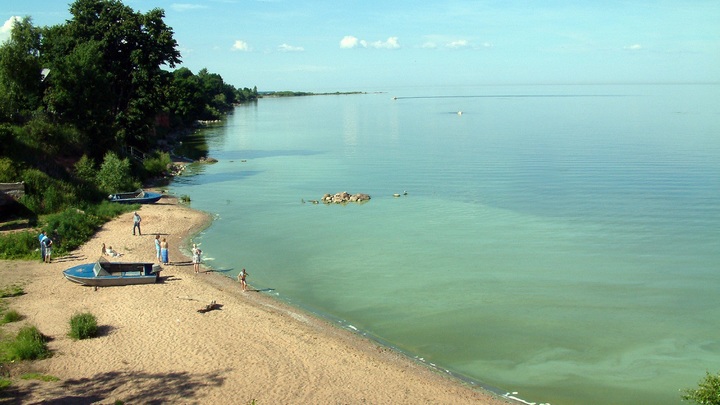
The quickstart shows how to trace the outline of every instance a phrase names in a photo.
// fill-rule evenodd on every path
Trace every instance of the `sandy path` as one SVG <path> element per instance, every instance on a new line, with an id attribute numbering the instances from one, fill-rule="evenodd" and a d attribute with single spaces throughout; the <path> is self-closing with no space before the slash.
<path id="1" fill-rule="evenodd" d="M 233 281 L 214 273 L 195 275 L 189 260 L 178 249 L 191 235 L 209 223 L 209 216 L 177 204 L 173 198 L 164 198 L 157 204 L 144 206 L 139 212 L 142 217 L 143 236 L 132 236 L 132 212 L 107 224 L 83 247 L 51 264 L 24 261 L 0 262 L 0 286 L 23 284 L 26 295 L 6 299 L 10 306 L 26 317 L 22 322 L 2 326 L 2 332 L 11 333 L 24 324 L 32 324 L 52 339 L 48 345 L 55 355 L 48 359 L 17 365 L 12 370 L 14 383 L 11 389 L 0 392 L 0 403 L 110 404 L 118 400 L 127 403 L 247 404 L 253 400 L 259 404 L 499 404 L 507 402 L 488 393 L 447 378 L 394 352 L 255 292 L 243 293 Z M 165 266 L 162 273 L 164 283 L 94 289 L 69 282 L 63 278 L 62 271 L 71 266 L 96 260 L 103 241 L 123 254 L 122 261 L 154 261 L 154 233 L 169 238 L 171 266 Z M 85 311 L 95 314 L 101 327 L 101 337 L 75 342 L 67 337 L 70 316 Z M 16 376 L 29 370 L 61 378 L 58 382 L 21 380 Z M 223 306 L 219 309 L 202 314 L 196 311 L 213 301 Z"/>

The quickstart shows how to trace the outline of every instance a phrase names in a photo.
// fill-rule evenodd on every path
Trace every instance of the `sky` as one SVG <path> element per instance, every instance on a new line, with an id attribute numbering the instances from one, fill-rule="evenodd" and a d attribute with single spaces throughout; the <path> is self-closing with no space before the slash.
<path id="1" fill-rule="evenodd" d="M 628 1 L 606 0 L 538 0 L 534 1 L 452 0 L 443 1 L 425 0 L 321 0 L 313 1 L 289 0 L 124 0 L 124 4 L 139 12 L 160 8 L 165 11 L 165 22 L 173 29 L 184 66 L 196 73 L 203 68 L 221 75 L 226 82 L 238 87 L 256 87 L 261 91 L 384 91 L 401 87 L 525 84 L 692 83 L 720 82 L 720 0 L 647 0 Z M 0 40 L 7 39 L 12 18 L 30 16 L 37 27 L 60 24 L 71 18 L 68 0 L 3 0 L 0 6 Z"/>

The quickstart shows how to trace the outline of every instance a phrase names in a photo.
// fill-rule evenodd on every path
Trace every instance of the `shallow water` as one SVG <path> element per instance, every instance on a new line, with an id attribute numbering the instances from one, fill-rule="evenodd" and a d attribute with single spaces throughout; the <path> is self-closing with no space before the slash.
<path id="1" fill-rule="evenodd" d="M 367 334 L 438 367 L 536 402 L 559 404 L 674 404 L 680 402 L 680 389 L 696 386 L 707 370 L 716 372 L 720 361 L 720 339 L 717 334 L 720 273 L 720 86 L 549 86 L 401 89 L 377 94 L 266 99 L 237 108 L 225 124 L 203 131 L 209 154 L 220 162 L 196 167 L 173 183 L 171 193 L 191 196 L 192 207 L 216 214 L 216 222 L 199 237 L 208 264 L 232 277 L 246 267 L 252 286 Z M 369 203 L 331 206 L 309 203 L 330 192 L 370 193 Z"/>

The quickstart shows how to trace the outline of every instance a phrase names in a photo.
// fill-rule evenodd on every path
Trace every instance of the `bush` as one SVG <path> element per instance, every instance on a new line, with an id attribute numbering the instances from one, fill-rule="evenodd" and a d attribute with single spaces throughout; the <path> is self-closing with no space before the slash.
<path id="1" fill-rule="evenodd" d="M 120 159 L 115 153 L 108 152 L 105 156 L 96 177 L 98 183 L 99 189 L 107 194 L 111 194 L 119 192 L 128 191 L 138 188 L 131 175 L 131 166 L 128 159 Z"/>
<path id="2" fill-rule="evenodd" d="M 8 310 L 8 311 L 4 313 L 2 319 L 0 319 L 0 324 L 4 324 L 14 322 L 16 322 L 22 319 L 22 316 L 15 310 Z"/>
<path id="3" fill-rule="evenodd" d="M 76 190 L 70 183 L 55 179 L 40 170 L 34 168 L 25 170 L 21 175 L 26 184 L 26 194 L 19 201 L 32 211 L 37 214 L 56 212 L 72 205 L 77 205 L 78 199 Z"/>
<path id="4" fill-rule="evenodd" d="M 145 170 L 150 177 L 163 175 L 167 171 L 168 165 L 172 164 L 172 161 L 168 152 L 163 152 L 157 153 L 156 151 L 151 157 L 147 158 L 143 161 L 143 165 Z"/>
<path id="5" fill-rule="evenodd" d="M 35 254 L 35 250 L 39 248 L 39 242 L 36 234 L 28 232 L 17 232 L 15 233 L 11 233 L 0 236 L 0 259 L 29 259 L 35 257 L 39 259 L 39 254 Z"/>
<path id="6" fill-rule="evenodd" d="M 138 209 L 140 205 L 125 205 L 104 201 L 100 204 L 86 207 L 85 211 L 81 211 L 75 208 L 69 208 L 59 213 L 45 216 L 43 228 L 49 230 L 54 243 L 54 254 L 59 255 L 77 248 L 88 240 L 102 224 L 114 218 L 123 213 Z M 0 259 L 32 259 L 39 258 L 38 250 L 39 244 L 36 231 L 30 232 L 25 231 L 0 235 Z"/>
<path id="7" fill-rule="evenodd" d="M 13 340 L 6 342 L 5 353 L 5 358 L 10 361 L 17 360 L 31 360 L 47 358 L 50 354 L 44 337 L 35 326 L 25 326 L 19 330 L 17 337 Z"/>
<path id="8" fill-rule="evenodd" d="M 698 404 L 705 405 L 720 405 L 720 374 L 716 375 L 713 375 L 706 371 L 706 378 L 699 383 L 699 388 L 695 389 L 688 389 L 684 390 L 684 394 L 682 395 L 682 399 L 688 401 L 692 401 Z"/>
<path id="9" fill-rule="evenodd" d="M 71 338 L 81 340 L 95 337 L 97 334 L 97 322 L 95 316 L 90 313 L 80 313 L 72 316 L 70 320 L 70 330 L 69 335 Z"/>

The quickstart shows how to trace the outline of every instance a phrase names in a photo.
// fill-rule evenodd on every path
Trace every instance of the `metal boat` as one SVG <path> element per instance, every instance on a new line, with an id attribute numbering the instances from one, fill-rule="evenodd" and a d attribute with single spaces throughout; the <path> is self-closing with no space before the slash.
<path id="1" fill-rule="evenodd" d="M 94 286 L 117 286 L 139 284 L 151 284 L 159 281 L 159 275 L 162 269 L 159 265 L 154 263 L 132 262 L 110 262 L 102 256 L 97 262 L 84 264 L 72 267 L 63 272 L 64 276 L 69 280 L 83 285 Z"/>
<path id="2" fill-rule="evenodd" d="M 127 204 L 148 204 L 156 202 L 162 198 L 162 194 L 155 192 L 145 191 L 141 189 L 131 192 L 127 192 L 112 194 L 108 197 L 109 201 Z"/>

